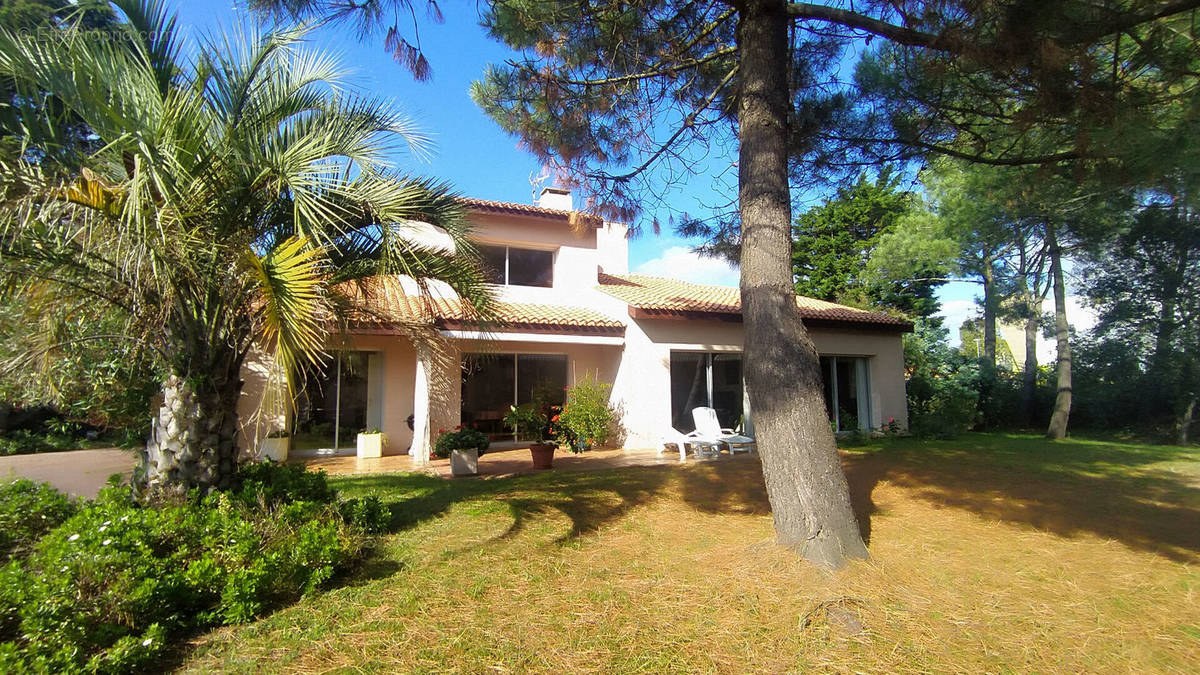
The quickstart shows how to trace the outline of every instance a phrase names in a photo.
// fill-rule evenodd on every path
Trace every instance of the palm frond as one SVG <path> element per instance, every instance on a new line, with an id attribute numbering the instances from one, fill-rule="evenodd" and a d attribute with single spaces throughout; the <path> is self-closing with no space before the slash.
<path id="1" fill-rule="evenodd" d="M 180 45 L 176 26 L 178 17 L 169 11 L 164 3 L 158 0 L 113 0 L 113 4 L 125 15 L 133 37 L 139 41 L 141 48 L 137 51 L 144 56 L 146 65 L 154 72 L 160 94 L 165 97 L 169 91 L 172 78 L 177 74 L 180 52 Z"/>
<path id="2" fill-rule="evenodd" d="M 323 353 L 327 332 L 325 325 L 327 317 L 323 300 L 323 289 L 326 276 L 324 251 L 302 236 L 292 236 L 261 257 L 247 249 L 246 258 L 258 279 L 258 292 L 256 313 L 261 323 L 261 334 L 276 363 L 287 376 L 289 389 L 293 386 L 298 366 L 305 362 L 317 363 Z"/>

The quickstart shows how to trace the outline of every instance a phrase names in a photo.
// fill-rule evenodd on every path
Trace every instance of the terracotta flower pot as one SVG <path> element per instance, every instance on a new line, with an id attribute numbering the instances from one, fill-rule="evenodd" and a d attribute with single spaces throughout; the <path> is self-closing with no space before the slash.
<path id="1" fill-rule="evenodd" d="M 552 468 L 554 453 L 556 449 L 556 445 L 541 443 L 530 444 L 530 448 L 534 469 L 548 469 Z"/>

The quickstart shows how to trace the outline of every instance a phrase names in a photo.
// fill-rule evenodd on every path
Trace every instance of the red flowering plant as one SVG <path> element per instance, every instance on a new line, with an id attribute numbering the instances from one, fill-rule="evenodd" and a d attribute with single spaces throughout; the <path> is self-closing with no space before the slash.
<path id="1" fill-rule="evenodd" d="M 533 403 L 528 403 L 518 406 L 510 406 L 510 410 L 503 419 L 505 426 L 512 428 L 522 440 L 527 440 L 536 443 L 550 442 L 553 437 L 550 426 L 548 407 Z"/>
<path id="2" fill-rule="evenodd" d="M 612 385 L 597 382 L 592 375 L 587 374 L 577 382 L 575 386 L 568 388 L 567 401 L 559 413 L 552 418 L 552 424 L 556 425 L 561 444 L 578 453 L 596 446 L 604 445 L 612 432 L 617 416 L 609 403 L 609 393 Z"/>
<path id="3" fill-rule="evenodd" d="M 886 435 L 891 436 L 899 435 L 901 433 L 902 429 L 894 417 L 889 417 L 887 423 L 882 427 Z"/>
<path id="4" fill-rule="evenodd" d="M 458 425 L 453 431 L 439 430 L 439 434 L 433 449 L 434 455 L 440 458 L 448 458 L 453 450 L 477 450 L 480 456 L 488 449 L 490 441 L 484 433 L 472 427 L 465 427 Z"/>
<path id="5" fill-rule="evenodd" d="M 563 423 L 563 416 L 566 412 L 566 408 L 562 406 L 550 406 L 548 410 L 549 415 L 548 422 L 548 434 L 550 441 L 561 447 L 567 447 L 573 451 L 578 452 L 575 448 L 576 438 L 571 428 Z"/>

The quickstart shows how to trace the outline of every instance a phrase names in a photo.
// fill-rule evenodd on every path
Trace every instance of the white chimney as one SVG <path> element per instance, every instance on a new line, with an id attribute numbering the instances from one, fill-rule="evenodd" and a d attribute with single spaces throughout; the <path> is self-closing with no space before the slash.
<path id="1" fill-rule="evenodd" d="M 605 273 L 621 275 L 629 273 L 628 258 L 628 228 L 623 224 L 615 222 L 605 222 L 603 227 L 596 229 L 597 250 L 600 266 Z"/>
<path id="2" fill-rule="evenodd" d="M 573 204 L 571 192 L 566 189 L 554 187 L 544 187 L 541 191 L 540 195 L 537 200 L 537 206 L 544 208 L 566 211 L 573 211 Z"/>

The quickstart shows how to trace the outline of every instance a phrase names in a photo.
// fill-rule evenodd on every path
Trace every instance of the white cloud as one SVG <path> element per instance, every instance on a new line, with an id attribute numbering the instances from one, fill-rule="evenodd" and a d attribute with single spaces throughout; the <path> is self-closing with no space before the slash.
<path id="1" fill-rule="evenodd" d="M 664 250 L 660 256 L 642 263 L 634 269 L 634 273 L 668 277 L 696 283 L 726 286 L 737 286 L 739 281 L 739 269 L 724 260 L 700 256 L 687 247 L 681 246 L 674 246 Z"/>

